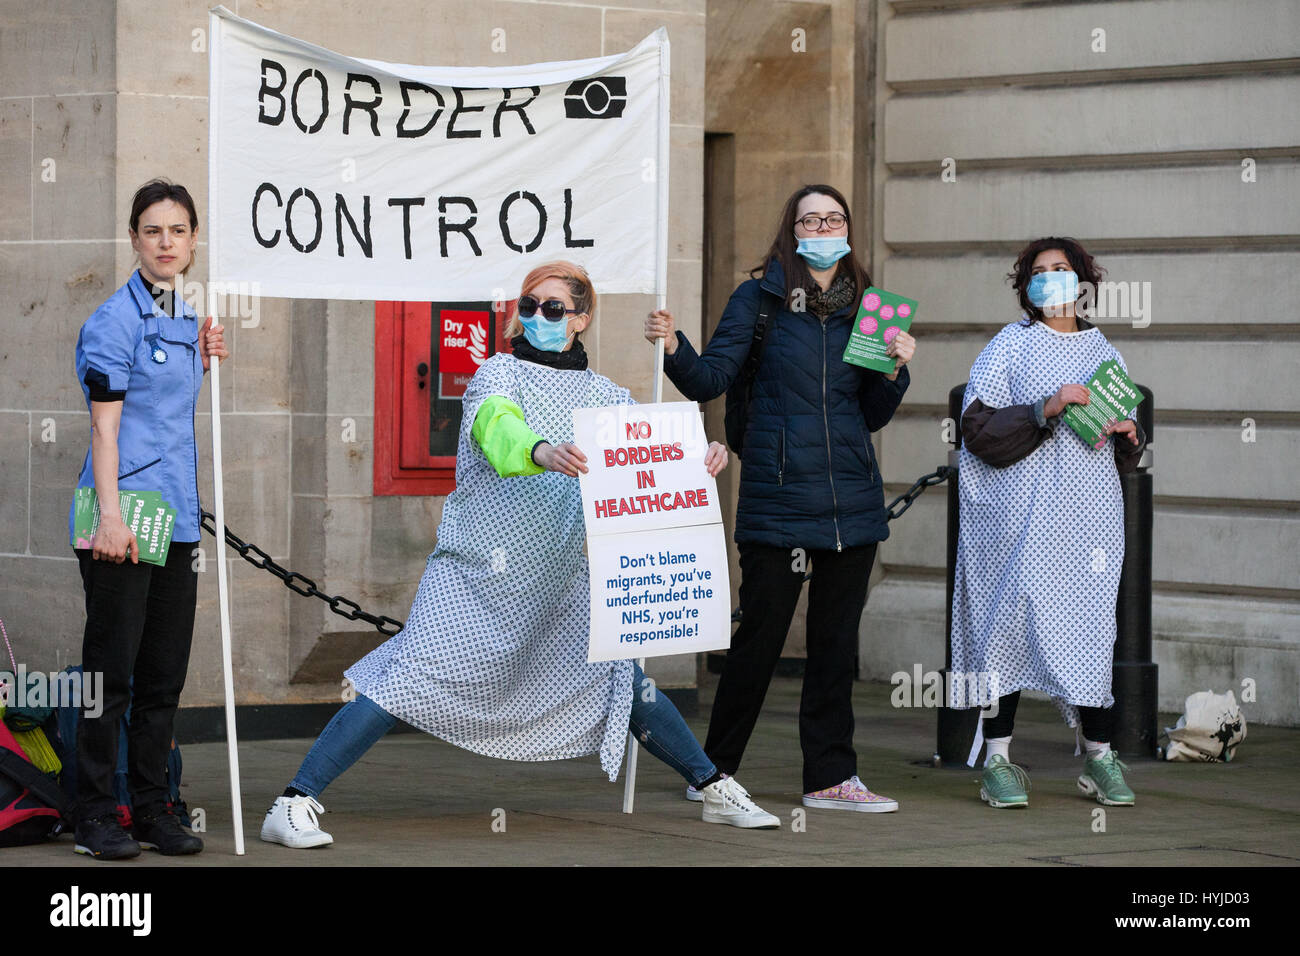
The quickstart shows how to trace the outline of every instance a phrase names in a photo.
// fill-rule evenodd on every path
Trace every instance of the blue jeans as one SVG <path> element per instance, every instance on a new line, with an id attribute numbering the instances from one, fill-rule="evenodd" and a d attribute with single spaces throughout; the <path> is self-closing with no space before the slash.
<path id="1" fill-rule="evenodd" d="M 329 784 L 346 770 L 395 725 L 397 719 L 365 695 L 359 695 L 336 713 L 308 753 L 290 786 L 313 797 L 318 797 Z M 716 769 L 670 700 L 649 682 L 640 667 L 634 664 L 633 699 L 628 729 L 645 749 L 683 776 L 691 784 L 697 786 L 716 774 Z"/>
<path id="2" fill-rule="evenodd" d="M 320 735 L 301 765 L 290 787 L 316 798 L 335 779 L 345 771 L 396 724 L 397 719 L 365 695 L 358 695 L 337 712 Z"/>
<path id="3" fill-rule="evenodd" d="M 717 773 L 716 767 L 710 760 L 669 698 L 655 687 L 639 666 L 634 663 L 633 698 L 628 730 L 643 748 L 677 772 L 690 784 L 697 787 Z"/>

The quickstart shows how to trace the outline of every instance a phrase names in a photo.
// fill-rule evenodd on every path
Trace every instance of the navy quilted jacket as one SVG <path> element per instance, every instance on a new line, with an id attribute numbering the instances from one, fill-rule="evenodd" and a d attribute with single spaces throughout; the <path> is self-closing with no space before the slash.
<path id="1" fill-rule="evenodd" d="M 881 429 L 891 418 L 910 382 L 906 366 L 895 381 L 842 360 L 856 308 L 856 301 L 822 320 L 812 313 L 781 309 L 770 319 L 745 432 L 735 540 L 740 543 L 836 550 L 882 541 L 888 537 L 882 482 L 869 432 Z M 665 358 L 665 371 L 676 387 L 690 400 L 704 402 L 723 394 L 739 375 L 751 345 L 761 289 L 785 296 L 783 269 L 773 259 L 763 278 L 744 281 L 732 295 L 718 326 L 702 355 L 697 353 L 679 330 L 677 352 Z"/>

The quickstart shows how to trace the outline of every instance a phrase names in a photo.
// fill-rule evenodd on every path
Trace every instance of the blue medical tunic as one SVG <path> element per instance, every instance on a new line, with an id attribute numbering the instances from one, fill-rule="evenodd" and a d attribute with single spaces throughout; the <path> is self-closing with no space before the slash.
<path id="1" fill-rule="evenodd" d="M 194 426 L 195 411 L 204 371 L 198 348 L 199 324 L 194 310 L 186 302 L 180 317 L 170 317 L 155 303 L 138 271 L 92 314 L 80 330 L 75 353 L 76 374 L 90 409 L 90 390 L 86 382 L 88 371 L 110 391 L 124 393 L 118 439 L 118 488 L 123 491 L 157 491 L 177 510 L 172 539 L 180 543 L 200 540 L 200 510 L 197 486 L 197 455 Z M 89 448 L 76 487 L 94 487 L 92 452 Z M 75 503 L 69 509 L 69 541 L 73 536 Z"/>

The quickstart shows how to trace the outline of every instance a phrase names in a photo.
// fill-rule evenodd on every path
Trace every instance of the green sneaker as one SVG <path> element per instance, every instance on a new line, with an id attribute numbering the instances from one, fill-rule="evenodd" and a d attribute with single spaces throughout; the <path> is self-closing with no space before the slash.
<path id="1" fill-rule="evenodd" d="M 1084 773 L 1077 780 L 1078 787 L 1084 794 L 1095 795 L 1099 803 L 1110 806 L 1132 806 L 1135 802 L 1135 795 L 1125 782 L 1121 771 L 1129 769 L 1119 759 L 1115 751 L 1108 751 L 1098 756 L 1090 757 L 1085 761 Z"/>
<path id="2" fill-rule="evenodd" d="M 980 798 L 994 808 L 1015 808 L 1028 806 L 1027 792 L 1030 787 L 1028 775 L 1023 768 L 1010 762 L 1000 754 L 995 754 L 984 768 L 980 789 Z"/>

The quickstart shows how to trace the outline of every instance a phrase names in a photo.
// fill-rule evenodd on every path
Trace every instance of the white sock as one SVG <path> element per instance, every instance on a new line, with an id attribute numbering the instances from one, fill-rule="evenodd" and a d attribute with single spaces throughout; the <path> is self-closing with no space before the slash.
<path id="1" fill-rule="evenodd" d="M 1112 749 L 1110 742 L 1096 742 L 1083 738 L 1085 748 L 1087 757 L 1099 756 L 1108 752 Z"/>
<path id="2" fill-rule="evenodd" d="M 1010 736 L 998 738 L 985 738 L 986 752 L 986 756 L 984 766 L 988 765 L 991 759 L 995 754 L 999 754 L 1005 759 L 1009 760 L 1009 748 L 1012 737 Z"/>

